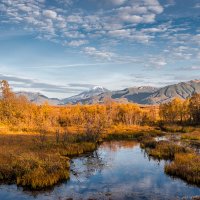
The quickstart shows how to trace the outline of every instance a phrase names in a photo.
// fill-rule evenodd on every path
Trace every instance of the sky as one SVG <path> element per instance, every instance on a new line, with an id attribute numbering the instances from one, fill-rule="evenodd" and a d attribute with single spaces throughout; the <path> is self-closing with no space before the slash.
<path id="1" fill-rule="evenodd" d="M 150 86 L 161 87 L 170 84 L 197 79 L 200 79 L 200 0 L 0 0 L 0 80 L 4 79 L 8 80 L 14 91 L 22 91 L 39 92 L 50 97 L 64 98 L 77 94 L 94 86 L 99 85 L 111 90 L 123 89 L 128 87 L 141 86 Z"/>

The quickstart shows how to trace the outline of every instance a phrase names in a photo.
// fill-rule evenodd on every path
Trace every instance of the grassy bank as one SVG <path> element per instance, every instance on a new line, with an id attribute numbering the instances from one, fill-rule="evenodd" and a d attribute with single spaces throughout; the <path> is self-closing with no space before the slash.
<path id="1" fill-rule="evenodd" d="M 87 142 L 83 142 L 79 143 L 75 141 L 76 142 L 56 142 L 54 135 L 47 135 L 42 140 L 40 134 L 34 134 L 26 135 L 17 133 L 19 134 L 1 134 L 0 137 L 0 182 L 15 183 L 18 185 L 28 187 L 32 189 L 41 189 L 52 186 L 61 181 L 69 179 L 69 170 L 70 164 L 69 165 L 70 157 L 75 156 L 89 151 L 93 151 L 96 147 L 96 143 Z"/>
<path id="2" fill-rule="evenodd" d="M 184 147 L 180 145 L 175 144 L 174 142 L 166 141 L 155 141 L 152 137 L 141 142 L 141 147 L 145 149 L 149 156 L 151 156 L 154 158 L 158 159 L 173 160 L 175 156 L 176 153 L 187 153 L 191 151 L 189 148 Z"/>
<path id="3" fill-rule="evenodd" d="M 182 153 L 180 154 L 176 154 L 175 157 L 174 161 L 171 163 L 166 165 L 165 168 L 165 172 L 170 175 L 176 177 L 178 177 L 188 182 L 189 183 L 196 184 L 200 186 L 200 156 L 196 154 L 192 153 L 186 153 L 188 154 Z"/>
<path id="4" fill-rule="evenodd" d="M 105 131 L 107 132 L 103 134 L 103 139 L 106 140 L 135 140 L 140 141 L 150 137 L 162 136 L 163 134 L 160 130 L 155 127 L 143 126 L 124 126 L 120 125 L 122 126 L 115 126 Z"/>
<path id="5" fill-rule="evenodd" d="M 187 143 L 191 146 L 195 147 L 196 149 L 200 149 L 200 128 L 197 129 L 196 127 L 196 130 L 190 133 L 183 134 L 181 137 L 181 140 L 186 143 Z"/>

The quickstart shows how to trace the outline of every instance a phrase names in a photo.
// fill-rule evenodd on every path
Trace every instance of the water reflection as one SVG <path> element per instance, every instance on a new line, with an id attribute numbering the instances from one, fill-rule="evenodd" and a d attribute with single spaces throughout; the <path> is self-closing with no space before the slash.
<path id="1" fill-rule="evenodd" d="M 101 172 L 106 166 L 106 161 L 99 151 L 98 152 L 97 150 L 92 153 L 85 155 L 76 159 L 73 159 L 71 162 L 71 179 L 75 177 L 79 182 L 89 178 L 91 176 L 96 174 L 97 173 L 101 173 Z"/>
<path id="2" fill-rule="evenodd" d="M 51 200 L 81 199 L 133 199 L 137 200 L 146 199 L 181 199 L 184 197 L 189 200 L 192 196 L 200 195 L 200 189 L 196 187 L 187 185 L 186 183 L 178 179 L 173 179 L 164 174 L 163 167 L 165 166 L 163 161 L 159 162 L 154 160 L 150 160 L 140 148 L 138 143 L 130 141 L 121 141 L 119 142 L 107 142 L 102 144 L 96 151 L 91 154 L 85 155 L 79 158 L 73 159 L 71 166 L 71 176 L 69 181 L 57 186 L 51 191 L 47 191 L 38 193 L 24 192 L 21 188 L 17 188 L 15 185 L 5 186 L 0 186 L 0 199 L 5 200 L 9 200 L 13 199 L 18 200 Z"/>

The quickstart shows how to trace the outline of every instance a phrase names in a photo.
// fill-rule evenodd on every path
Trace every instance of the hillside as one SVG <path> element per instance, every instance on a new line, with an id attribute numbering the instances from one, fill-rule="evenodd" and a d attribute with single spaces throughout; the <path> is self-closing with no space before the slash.
<path id="1" fill-rule="evenodd" d="M 115 101 L 126 102 L 132 102 L 140 104 L 148 104 L 152 105 L 164 103 L 168 102 L 175 98 L 185 99 L 192 96 L 195 93 L 200 93 L 200 80 L 193 80 L 188 82 L 183 82 L 176 84 L 166 86 L 161 88 L 157 88 L 148 86 L 138 87 L 132 87 L 121 90 L 111 91 L 101 86 L 97 86 L 89 90 L 83 92 L 79 94 L 65 99 L 49 98 L 39 93 L 23 92 L 17 92 L 16 95 L 24 95 L 32 102 L 39 104 L 43 104 L 45 101 L 52 105 L 78 104 L 76 103 L 86 104 L 103 103 L 107 99 L 111 99 Z"/>

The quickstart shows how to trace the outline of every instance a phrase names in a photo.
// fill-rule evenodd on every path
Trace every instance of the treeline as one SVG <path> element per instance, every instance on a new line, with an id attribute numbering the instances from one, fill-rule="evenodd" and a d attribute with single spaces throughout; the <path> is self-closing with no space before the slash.
<path id="1" fill-rule="evenodd" d="M 46 132 L 67 131 L 67 127 L 75 127 L 79 130 L 88 133 L 100 133 L 103 129 L 108 128 L 114 125 L 146 125 L 151 124 L 155 122 L 157 117 L 156 112 L 156 108 L 152 107 L 142 108 L 139 105 L 131 103 L 123 104 L 117 103 L 110 101 L 104 104 L 86 105 L 77 105 L 55 106 L 51 106 L 46 103 L 42 105 L 38 105 L 34 104 L 29 101 L 23 96 L 16 96 L 11 90 L 7 81 L 3 80 L 1 84 L 0 115 L 0 120 L 2 124 L 6 124 L 10 126 L 15 129 L 18 129 L 26 131 L 42 131 Z"/>
<path id="2" fill-rule="evenodd" d="M 162 122 L 165 123 L 179 124 L 194 125 L 200 125 L 200 94 L 195 93 L 192 97 L 185 100 L 177 99 L 175 99 L 168 103 L 162 104 L 160 105 L 159 110 L 159 114 Z"/>
<path id="3" fill-rule="evenodd" d="M 140 126 L 145 125 L 153 125 L 160 121 L 164 123 L 198 124 L 200 124 L 200 94 L 194 94 L 191 98 L 184 101 L 183 100 L 175 99 L 171 102 L 159 106 L 159 108 L 155 106 L 144 106 L 143 108 L 136 104 L 130 103 L 117 103 L 110 100 L 104 104 L 86 105 L 51 106 L 46 103 L 42 105 L 37 105 L 28 101 L 26 97 L 22 96 L 16 96 L 11 90 L 7 81 L 3 80 L 1 83 L 0 115 L 0 123 L 7 125 L 15 129 L 26 131 L 54 132 L 58 131 L 67 132 L 69 127 L 76 127 L 76 130 L 90 134 L 95 133 L 97 134 L 101 132 L 105 129 L 114 126 L 123 125 L 127 126 L 136 125 Z"/>

